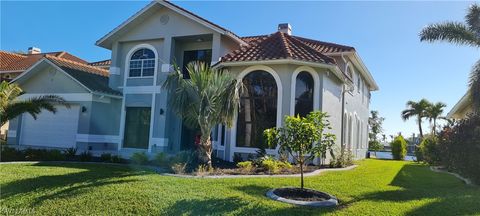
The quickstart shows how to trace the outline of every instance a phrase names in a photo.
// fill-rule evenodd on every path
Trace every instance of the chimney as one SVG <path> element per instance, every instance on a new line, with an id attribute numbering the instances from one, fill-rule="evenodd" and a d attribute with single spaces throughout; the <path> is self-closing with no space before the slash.
<path id="1" fill-rule="evenodd" d="M 28 50 L 28 54 L 37 54 L 41 53 L 41 49 L 36 47 L 29 47 Z"/>
<path id="2" fill-rule="evenodd" d="M 288 23 L 282 23 L 278 25 L 278 31 L 290 35 L 292 34 L 292 29 L 290 24 Z"/>

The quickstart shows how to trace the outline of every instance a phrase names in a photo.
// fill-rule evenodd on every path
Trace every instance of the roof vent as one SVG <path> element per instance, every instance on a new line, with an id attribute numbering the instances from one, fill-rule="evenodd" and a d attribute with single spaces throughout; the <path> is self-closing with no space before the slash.
<path id="1" fill-rule="evenodd" d="M 41 49 L 36 47 L 29 47 L 28 50 L 28 54 L 37 54 L 41 53 Z"/>
<path id="2" fill-rule="evenodd" d="M 278 27 L 278 31 L 290 35 L 292 34 L 292 29 L 290 24 L 288 23 L 281 23 L 283 24 L 279 24 Z"/>

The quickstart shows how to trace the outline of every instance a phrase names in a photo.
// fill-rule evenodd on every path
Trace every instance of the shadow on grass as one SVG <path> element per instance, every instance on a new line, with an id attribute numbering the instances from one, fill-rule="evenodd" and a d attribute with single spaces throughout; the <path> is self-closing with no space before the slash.
<path id="1" fill-rule="evenodd" d="M 345 206 L 361 200 L 383 201 L 394 202 L 403 202 L 417 200 L 430 199 L 430 202 L 420 207 L 407 212 L 406 215 L 473 215 L 480 214 L 480 200 L 477 199 L 480 197 L 480 188 L 476 187 L 468 186 L 459 180 L 449 175 L 438 173 L 433 173 L 425 166 L 417 164 L 407 164 L 402 167 L 393 180 L 390 185 L 400 187 L 400 189 L 388 191 L 377 192 L 364 195 L 353 200 L 349 203 L 345 203 Z"/>
<path id="2" fill-rule="evenodd" d="M 113 184 L 127 183 L 137 181 L 135 180 L 122 180 L 117 178 L 123 178 L 123 177 L 143 175 L 147 173 L 147 171 L 120 166 L 71 163 L 64 163 L 40 162 L 31 166 L 48 167 L 59 167 L 66 168 L 81 169 L 80 172 L 69 173 L 62 175 L 46 175 L 30 178 L 17 180 L 3 185 L 1 186 L 2 192 L 2 200 L 14 196 L 38 191 L 45 195 L 37 197 L 32 204 L 32 206 L 39 204 L 46 200 L 53 199 L 73 197 L 84 192 L 88 192 L 88 189 Z M 54 193 L 49 193 L 50 191 L 54 191 Z"/>

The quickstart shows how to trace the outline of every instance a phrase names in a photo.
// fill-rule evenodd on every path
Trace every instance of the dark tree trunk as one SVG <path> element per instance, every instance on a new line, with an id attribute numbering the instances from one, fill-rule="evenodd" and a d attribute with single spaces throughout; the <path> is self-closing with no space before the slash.
<path id="1" fill-rule="evenodd" d="M 423 137 L 422 122 L 422 120 L 420 116 L 418 118 L 418 123 L 420 136 L 422 139 Z"/>

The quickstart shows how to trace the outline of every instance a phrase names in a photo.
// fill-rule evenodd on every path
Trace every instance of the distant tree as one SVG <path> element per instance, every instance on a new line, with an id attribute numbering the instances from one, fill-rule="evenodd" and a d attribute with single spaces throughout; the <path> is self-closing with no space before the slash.
<path id="1" fill-rule="evenodd" d="M 438 102 L 434 104 L 429 104 L 431 105 L 427 108 L 426 112 L 430 122 L 431 123 L 433 122 L 432 129 L 432 133 L 435 137 L 437 126 L 437 119 L 441 118 L 445 118 L 441 116 L 446 106 L 447 105 L 441 102 Z"/>
<path id="2" fill-rule="evenodd" d="M 403 136 L 400 135 L 396 137 L 391 144 L 391 148 L 392 154 L 394 160 L 404 160 L 407 153 L 407 143 L 403 137 Z"/>
<path id="3" fill-rule="evenodd" d="M 378 137 L 378 134 L 382 133 L 383 131 L 382 125 L 385 118 L 379 116 L 379 112 L 375 110 L 373 110 L 370 112 L 370 116 L 368 122 L 370 130 L 369 133 L 369 139 L 372 141 L 377 141 Z"/>
<path id="4" fill-rule="evenodd" d="M 418 102 L 412 101 L 408 101 L 407 104 L 407 109 L 403 110 L 401 114 L 402 119 L 405 121 L 413 117 L 417 117 L 417 125 L 418 123 L 420 137 L 423 138 L 422 121 L 424 117 L 425 119 L 428 115 L 427 116 L 427 111 L 428 107 L 432 104 L 428 101 L 429 100 L 423 99 Z"/>
<path id="5" fill-rule="evenodd" d="M 426 41 L 430 42 L 439 41 L 444 41 L 459 45 L 464 45 L 476 48 L 480 48 L 480 6 L 475 3 L 470 6 L 465 17 L 465 23 L 459 22 L 446 22 L 429 25 L 422 30 L 419 35 L 421 41 Z M 474 108 L 474 113 L 480 113 L 480 60 L 478 60 L 473 67 L 470 76 L 469 85 Z"/>

